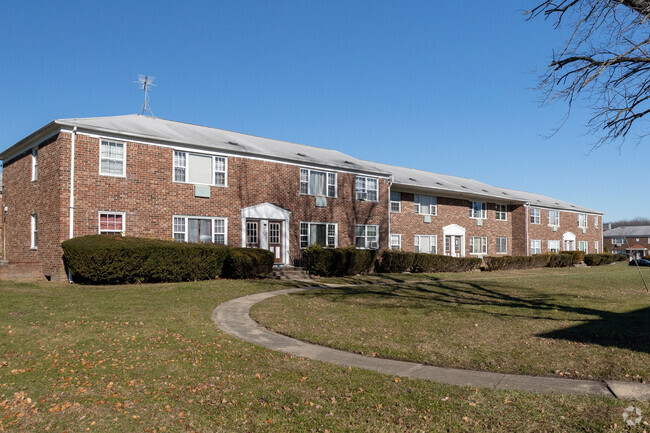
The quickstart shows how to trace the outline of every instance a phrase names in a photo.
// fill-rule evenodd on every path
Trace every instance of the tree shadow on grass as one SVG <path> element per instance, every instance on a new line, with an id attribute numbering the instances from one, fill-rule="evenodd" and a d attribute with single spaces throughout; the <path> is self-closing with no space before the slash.
<path id="1" fill-rule="evenodd" d="M 568 322 L 580 322 L 574 326 L 536 335 L 543 338 L 561 339 L 575 342 L 622 348 L 638 352 L 650 353 L 650 306 L 627 312 L 615 312 L 582 306 L 579 299 L 540 292 L 534 289 L 522 287 L 518 290 L 514 286 L 494 281 L 474 282 L 450 280 L 439 281 L 385 285 L 374 285 L 350 287 L 344 287 L 322 291 L 303 293 L 305 297 L 325 297 L 332 302 L 348 303 L 353 299 L 361 299 L 364 306 L 372 308 L 421 309 L 432 311 L 460 307 L 474 314 L 482 314 L 493 316 Z M 385 302 L 392 299 L 399 302 Z"/>

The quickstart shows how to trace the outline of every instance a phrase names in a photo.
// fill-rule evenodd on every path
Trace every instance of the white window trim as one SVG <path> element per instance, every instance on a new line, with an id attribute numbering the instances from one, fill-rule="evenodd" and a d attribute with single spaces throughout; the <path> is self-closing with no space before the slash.
<path id="1" fill-rule="evenodd" d="M 360 201 L 364 201 L 379 202 L 379 179 L 375 177 L 367 176 L 361 176 L 357 175 L 355 178 L 355 199 Z M 368 192 L 371 191 L 368 187 L 368 179 L 372 179 L 376 181 L 376 188 L 374 191 L 376 194 L 376 199 L 372 200 L 368 198 Z M 365 179 L 365 190 L 359 191 L 357 188 L 357 179 Z M 366 198 L 359 198 L 360 193 L 361 195 L 365 194 Z"/>
<path id="2" fill-rule="evenodd" d="M 423 215 L 437 216 L 437 196 L 433 196 L 418 194 L 414 194 L 414 211 L 416 214 Z M 427 197 L 431 199 L 430 201 L 434 203 L 429 205 L 429 212 L 422 212 L 423 207 L 419 201 L 419 197 Z"/>
<path id="3" fill-rule="evenodd" d="M 470 218 L 475 219 L 487 219 L 487 202 L 471 201 L 469 201 L 470 213 Z M 481 203 L 481 209 L 479 215 L 477 217 L 474 207 L 474 203 Z"/>
<path id="4" fill-rule="evenodd" d="M 125 178 L 126 176 L 127 146 L 127 142 L 123 141 L 116 140 L 104 138 L 99 138 L 99 174 L 102 176 Z M 123 146 L 122 173 L 121 175 L 115 174 L 103 173 L 101 165 L 102 160 L 101 147 L 103 141 L 122 144 Z"/>
<path id="5" fill-rule="evenodd" d="M 496 254 L 508 254 L 508 237 L 506 236 L 497 236 L 496 239 L 495 244 L 495 248 Z M 506 247 L 504 252 L 502 252 L 498 251 L 498 240 L 500 239 L 505 239 L 505 245 Z"/>
<path id="6" fill-rule="evenodd" d="M 400 200 L 396 201 L 392 200 L 392 197 L 388 197 L 390 198 L 389 203 L 389 209 L 391 213 L 401 213 L 401 193 L 396 191 L 389 194 L 399 194 L 400 196 Z M 397 210 L 393 210 L 393 204 L 397 204 L 398 209 Z"/>
<path id="7" fill-rule="evenodd" d="M 435 246 L 435 252 L 431 252 L 428 254 L 438 254 L 437 235 L 423 235 L 415 234 L 414 237 L 414 252 L 419 253 L 424 253 L 420 251 L 419 250 L 421 243 L 421 238 L 424 237 L 428 237 L 430 240 L 430 246 Z M 416 252 L 416 246 L 418 250 Z M 424 252 L 425 255 L 428 252 Z"/>
<path id="8" fill-rule="evenodd" d="M 356 249 L 364 249 L 375 250 L 379 249 L 379 242 L 380 238 L 379 225 L 373 224 L 355 224 L 354 227 L 355 232 L 354 233 L 355 239 L 354 244 Z M 368 241 L 367 228 L 370 227 L 376 227 L 377 248 L 373 248 L 368 246 Z M 357 227 L 364 227 L 364 233 L 363 237 L 365 240 L 365 247 L 356 247 L 356 237 L 357 239 L 356 230 Z"/>
<path id="9" fill-rule="evenodd" d="M 495 220 L 500 221 L 507 221 L 508 219 L 508 205 L 506 204 L 495 203 Z M 500 205 L 501 206 L 505 207 L 505 211 L 503 211 L 499 210 Z M 501 213 L 504 214 L 505 218 L 498 218 L 498 217 Z"/>
<path id="10" fill-rule="evenodd" d="M 599 228 L 599 215 L 594 215 L 594 226 L 595 228 Z"/>
<path id="11" fill-rule="evenodd" d="M 577 243 L 576 247 L 577 251 L 584 251 L 585 254 L 588 254 L 588 241 L 577 241 Z M 580 244 L 583 244 L 584 246 L 584 250 L 581 250 L 580 248 Z"/>
<path id="12" fill-rule="evenodd" d="M 537 254 L 541 254 L 542 252 L 542 245 L 541 240 L 536 240 L 532 239 L 530 245 L 530 254 L 532 255 Z M 539 252 L 533 252 L 533 242 L 534 242 L 538 243 L 539 247 Z"/>
<path id="13" fill-rule="evenodd" d="M 299 194 L 306 196 L 313 196 L 333 198 L 338 198 L 338 173 L 333 171 L 329 171 L 320 169 L 315 169 L 301 166 L 299 170 Z M 312 194 L 309 193 L 310 188 L 311 172 L 316 172 L 325 173 L 326 195 L 322 195 Z M 302 170 L 307 170 L 307 192 L 305 193 L 301 192 L 301 186 L 302 182 L 301 177 Z M 328 195 L 329 191 L 329 174 L 334 174 L 334 195 L 332 196 Z M 356 188 L 356 182 L 355 184 L 355 190 Z"/>
<path id="14" fill-rule="evenodd" d="M 530 225 L 531 224 L 541 224 L 541 208 L 535 207 L 530 207 L 529 218 Z M 533 211 L 536 211 L 537 215 L 533 216 Z"/>
<path id="15" fill-rule="evenodd" d="M 562 241 L 558 240 L 548 240 L 547 243 L 547 251 L 550 252 L 554 252 L 551 250 L 556 249 L 557 249 L 556 253 L 562 250 Z M 553 248 L 551 245 L 551 242 L 557 242 L 557 248 Z"/>
<path id="16" fill-rule="evenodd" d="M 216 234 L 215 227 L 215 220 L 224 220 L 224 245 L 228 245 L 228 217 L 212 217 L 204 216 L 182 215 L 173 215 L 171 221 L 172 236 L 171 237 L 173 241 L 174 237 L 174 234 L 179 232 L 174 232 L 174 218 L 185 218 L 185 229 L 184 236 L 185 238 L 183 242 L 188 242 L 188 232 L 189 226 L 188 219 L 205 219 L 212 220 L 212 243 L 218 245 L 222 245 L 214 243 L 215 238 Z"/>
<path id="17" fill-rule="evenodd" d="M 402 248 L 402 235 L 400 234 L 390 234 L 389 237 L 389 249 L 392 250 L 401 250 Z M 397 248 L 393 248 L 392 237 L 395 236 L 396 236 L 398 240 Z"/>
<path id="18" fill-rule="evenodd" d="M 335 234 L 334 245 L 327 245 L 323 248 L 338 248 L 338 240 L 339 234 L 338 227 L 338 223 L 325 222 L 309 221 L 299 221 L 299 248 L 302 249 L 312 246 L 309 244 L 311 236 L 311 225 L 314 224 L 326 225 L 326 244 L 329 237 L 329 226 L 334 226 L 335 230 Z M 302 234 L 301 230 L 303 224 L 307 224 L 307 247 L 303 247 L 301 238 Z"/>
<path id="19" fill-rule="evenodd" d="M 547 218 L 548 226 L 551 227 L 560 227 L 561 215 L 559 210 L 548 209 L 547 212 Z M 557 216 L 557 224 L 552 223 L 550 219 L 551 212 L 554 212 Z"/>
<path id="20" fill-rule="evenodd" d="M 38 147 L 35 147 L 32 151 L 32 174 L 31 181 L 34 182 L 38 180 Z"/>
<path id="21" fill-rule="evenodd" d="M 37 226 L 38 222 L 37 219 L 37 215 L 38 214 L 34 213 L 30 215 L 30 249 L 34 250 L 38 249 L 38 233 Z"/>
<path id="22" fill-rule="evenodd" d="M 588 215 L 586 214 L 578 214 L 578 228 L 584 228 L 584 229 L 588 228 Z M 581 225 L 581 216 L 584 216 L 584 225 Z"/>
<path id="23" fill-rule="evenodd" d="M 220 155 L 197 152 L 193 152 L 185 150 L 172 149 L 172 179 L 174 183 L 198 185 L 203 185 L 219 187 L 228 187 L 228 157 L 224 155 Z M 204 183 L 190 182 L 188 181 L 190 169 L 189 154 L 206 157 L 210 157 L 212 161 L 211 178 L 212 183 Z M 176 166 L 174 156 L 175 152 L 185 153 L 185 181 L 180 181 L 176 180 L 175 171 Z M 216 163 L 217 158 L 224 158 L 224 185 L 215 184 Z"/>
<path id="24" fill-rule="evenodd" d="M 119 233 L 123 236 L 125 235 L 126 229 L 126 212 L 112 211 L 99 211 L 98 214 L 98 234 L 101 234 L 102 230 L 101 229 L 101 218 L 102 214 L 113 215 L 121 215 L 122 217 L 122 230 L 120 231 L 114 231 L 110 230 L 108 231 L 116 234 Z"/>
<path id="25" fill-rule="evenodd" d="M 599 246 L 599 241 L 594 241 L 594 252 L 595 254 L 599 254 L 600 249 Z"/>
<path id="26" fill-rule="evenodd" d="M 470 255 L 486 255 L 487 253 L 487 237 L 485 236 L 470 236 L 469 239 L 469 245 Z M 482 239 L 482 246 L 485 251 L 479 252 L 472 252 L 474 246 L 473 244 L 473 240 L 477 238 Z"/>

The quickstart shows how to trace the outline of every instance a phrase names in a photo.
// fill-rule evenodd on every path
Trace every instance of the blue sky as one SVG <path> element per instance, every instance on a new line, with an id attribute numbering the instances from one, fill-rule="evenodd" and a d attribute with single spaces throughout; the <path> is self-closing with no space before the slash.
<path id="1" fill-rule="evenodd" d="M 366 1 L 159 1 L 153 2 L 7 1 L 0 4 L 0 149 L 6 148 L 55 118 L 105 116 L 138 113 L 143 96 L 134 83 L 139 73 L 157 76 L 150 103 L 156 116 L 305 144 L 336 149 L 360 158 L 477 179 L 493 185 L 537 192 L 607 212 L 605 221 L 650 215 L 650 204 L 632 184 L 647 185 L 650 144 L 629 142 L 620 151 L 612 145 L 589 152 L 595 140 L 583 125 L 590 116 L 585 103 L 575 105 L 570 119 L 556 135 L 544 139 L 562 120 L 567 108 L 561 104 L 541 108 L 536 87 L 537 71 L 547 65 L 553 49 L 561 47 L 562 35 L 548 21 L 525 22 L 522 11 L 536 1 L 505 0 L 496 2 Z"/>

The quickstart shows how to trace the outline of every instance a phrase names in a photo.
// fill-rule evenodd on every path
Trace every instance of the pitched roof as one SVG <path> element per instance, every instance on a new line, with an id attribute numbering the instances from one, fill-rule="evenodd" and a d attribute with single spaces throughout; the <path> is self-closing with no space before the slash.
<path id="1" fill-rule="evenodd" d="M 604 231 L 603 236 L 606 237 L 650 237 L 650 226 L 647 225 L 643 226 L 623 226 L 608 230 Z"/>

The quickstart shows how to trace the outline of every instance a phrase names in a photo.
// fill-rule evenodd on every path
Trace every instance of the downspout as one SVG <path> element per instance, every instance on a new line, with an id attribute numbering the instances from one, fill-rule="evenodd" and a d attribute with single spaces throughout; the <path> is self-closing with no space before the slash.
<path id="1" fill-rule="evenodd" d="M 387 249 L 390 249 L 391 245 L 391 233 L 392 235 L 391 228 L 391 191 L 393 180 L 393 175 L 391 174 L 389 178 L 388 197 L 388 201 L 389 205 L 387 211 L 388 209 L 388 244 Z"/>
<path id="2" fill-rule="evenodd" d="M 529 232 L 529 222 L 530 218 L 529 213 L 529 205 L 527 202 L 524 206 L 525 210 L 526 231 L 526 255 L 527 257 L 530 253 L 530 249 Z"/>
<path id="3" fill-rule="evenodd" d="M 69 215 L 69 239 L 72 239 L 74 236 L 74 185 L 75 163 L 75 141 L 77 130 L 77 126 L 75 126 L 72 131 L 71 144 L 70 171 L 70 192 Z"/>

